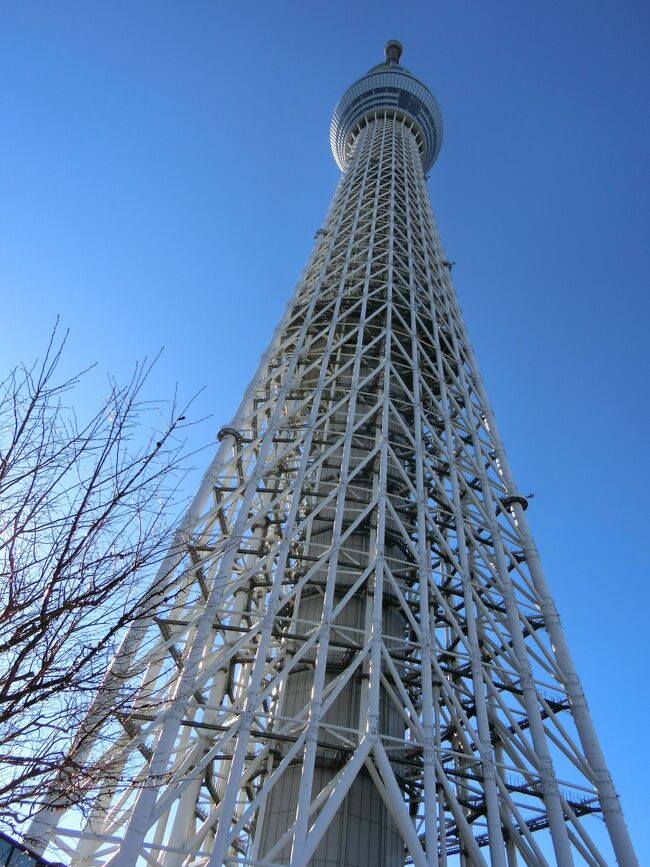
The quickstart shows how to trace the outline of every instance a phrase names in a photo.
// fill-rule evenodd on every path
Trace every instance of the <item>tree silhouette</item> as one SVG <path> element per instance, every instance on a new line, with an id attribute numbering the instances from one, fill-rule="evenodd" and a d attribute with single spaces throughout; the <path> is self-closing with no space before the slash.
<path id="1" fill-rule="evenodd" d="M 159 574 L 153 593 L 151 581 L 168 550 L 177 505 L 179 473 L 187 456 L 182 432 L 187 424 L 174 396 L 163 416 L 157 406 L 144 399 L 142 392 L 154 362 L 137 363 L 130 381 L 122 387 L 111 378 L 100 408 L 88 421 L 80 422 L 68 401 L 86 372 L 57 382 L 66 335 L 60 339 L 55 328 L 43 360 L 31 367 L 17 366 L 0 386 L 0 812 L 6 825 L 14 827 L 40 806 L 55 780 L 67 803 L 80 803 L 94 780 L 90 779 L 83 739 L 92 737 L 127 698 L 118 683 L 103 713 L 94 699 L 125 627 L 136 618 L 147 618 L 161 597 L 173 599 L 174 586 Z M 106 768 L 93 768 L 95 776 L 107 772 Z M 91 724 L 87 713 L 93 705 Z"/>

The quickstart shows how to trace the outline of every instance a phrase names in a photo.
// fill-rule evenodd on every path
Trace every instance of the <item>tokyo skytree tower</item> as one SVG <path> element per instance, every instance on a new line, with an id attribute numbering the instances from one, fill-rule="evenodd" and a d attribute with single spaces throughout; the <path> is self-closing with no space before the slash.
<path id="1" fill-rule="evenodd" d="M 430 91 L 400 63 L 401 45 L 390 40 L 384 60 L 346 90 L 334 111 L 330 145 L 343 174 L 305 270 L 231 424 L 218 432 L 220 444 L 160 572 L 166 592 L 152 585 L 153 614 L 130 627 L 91 710 L 76 757 L 87 764 L 92 810 L 81 820 L 54 789 L 29 834 L 71 865 L 218 867 L 225 865 L 344 867 L 578 865 L 629 867 L 638 863 L 525 515 L 528 504 L 513 479 L 454 292 L 424 182 L 442 146 L 442 115 Z"/>

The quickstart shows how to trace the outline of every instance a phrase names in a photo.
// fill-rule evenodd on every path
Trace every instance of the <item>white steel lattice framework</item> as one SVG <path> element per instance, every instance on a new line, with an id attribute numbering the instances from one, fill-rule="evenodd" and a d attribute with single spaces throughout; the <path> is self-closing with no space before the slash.
<path id="1" fill-rule="evenodd" d="M 43 810 L 31 830 L 74 865 L 320 865 L 499 865 L 637 864 L 620 808 L 524 514 L 528 503 L 514 483 L 454 293 L 428 198 L 424 177 L 440 147 L 442 127 L 434 97 L 399 63 L 400 43 L 390 42 L 386 60 L 351 87 L 336 109 L 331 142 L 343 175 L 309 263 L 232 424 L 219 432 L 220 445 L 160 574 L 174 568 L 177 593 L 127 635 L 95 705 L 100 715 L 117 687 L 138 681 L 138 693 L 117 711 L 86 759 L 112 768 L 81 831 L 61 810 Z"/>

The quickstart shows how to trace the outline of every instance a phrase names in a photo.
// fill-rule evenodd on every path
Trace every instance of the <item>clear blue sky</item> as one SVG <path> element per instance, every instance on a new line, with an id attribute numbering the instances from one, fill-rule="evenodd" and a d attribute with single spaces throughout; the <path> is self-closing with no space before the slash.
<path id="1" fill-rule="evenodd" d="M 1 371 L 40 352 L 57 313 L 72 332 L 67 362 L 72 369 L 94 361 L 123 379 L 135 360 L 166 347 L 151 389 L 153 397 L 170 395 L 176 382 L 185 396 L 206 385 L 195 413 L 214 417 L 194 430 L 196 444 L 207 443 L 232 414 L 307 257 L 338 177 L 327 140 L 331 111 L 345 86 L 381 59 L 386 38 L 402 39 L 405 63 L 432 88 L 442 106 L 446 140 L 430 180 L 431 194 L 458 291 L 520 488 L 536 493 L 529 514 L 642 862 L 650 853 L 647 830 L 649 682 L 647 542 L 650 532 L 648 460 L 648 75 L 649 5 L 641 0 L 446 2 L 323 2 L 40 2 L 5 0 L 0 6 L 0 215 Z M 80 396 L 82 402 L 99 396 L 104 383 L 98 373 Z"/>

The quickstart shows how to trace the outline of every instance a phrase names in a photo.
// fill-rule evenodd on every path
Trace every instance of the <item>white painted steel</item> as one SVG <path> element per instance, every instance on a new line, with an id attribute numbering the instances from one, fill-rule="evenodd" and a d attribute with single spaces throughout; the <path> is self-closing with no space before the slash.
<path id="1" fill-rule="evenodd" d="M 588 710 L 508 465 L 455 296 L 427 195 L 418 133 L 404 110 L 385 109 L 362 119 L 348 155 L 345 170 L 305 272 L 240 407 L 191 506 L 157 582 L 172 574 L 178 593 L 158 598 L 156 615 L 135 626 L 123 643 L 94 709 L 104 712 L 117 681 L 134 692 L 85 749 L 84 760 L 107 771 L 83 830 L 60 808 L 62 794 L 53 786 L 50 809 L 38 816 L 31 831 L 73 865 L 219 867 L 223 864 L 388 867 L 416 865 L 516 865 L 637 863 Z M 601 814 L 613 847 L 610 854 L 598 825 Z"/>

